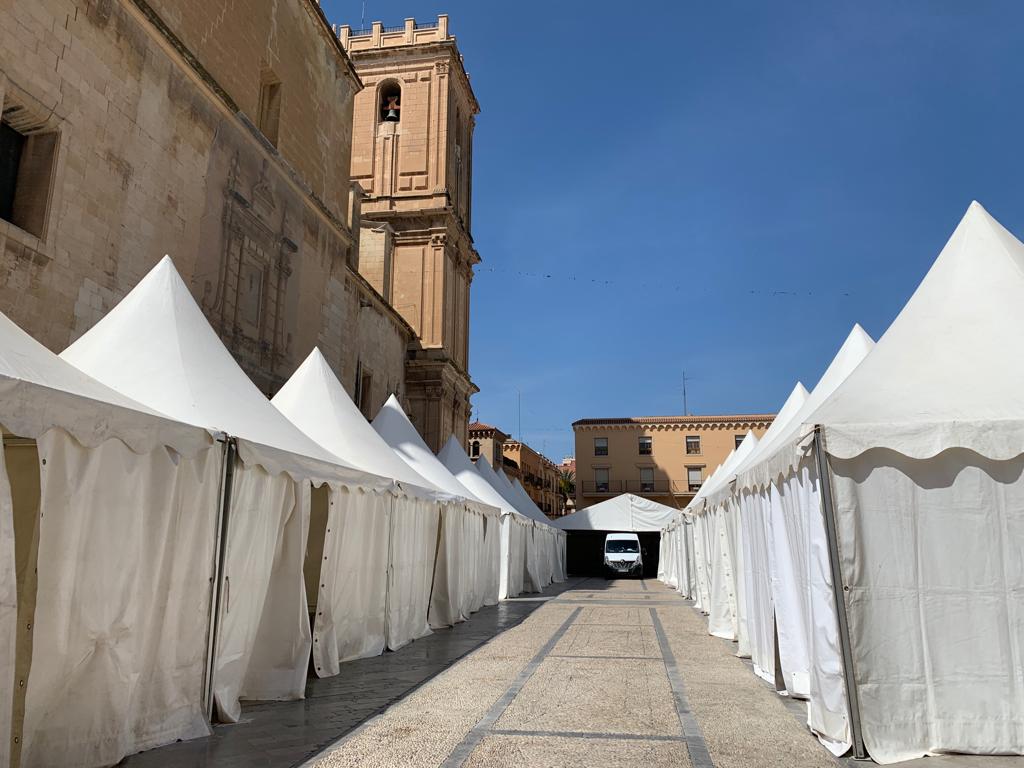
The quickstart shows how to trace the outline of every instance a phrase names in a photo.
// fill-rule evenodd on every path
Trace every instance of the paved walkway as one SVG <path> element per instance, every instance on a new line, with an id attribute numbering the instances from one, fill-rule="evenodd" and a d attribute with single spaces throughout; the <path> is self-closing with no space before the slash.
<path id="1" fill-rule="evenodd" d="M 562 585 L 552 585 L 542 596 L 528 596 L 481 609 L 467 621 L 449 629 L 439 630 L 395 652 L 343 664 L 339 675 L 324 679 L 310 678 L 303 701 L 243 704 L 241 723 L 215 726 L 210 738 L 176 743 L 126 758 L 120 765 L 129 768 L 291 768 L 300 765 L 369 718 L 381 712 L 494 637 L 515 626 L 544 604 L 544 600 L 579 582 L 579 578 Z"/>
<path id="2" fill-rule="evenodd" d="M 245 706 L 241 724 L 215 727 L 212 738 L 172 745 L 127 759 L 128 768 L 180 768 L 262 766 L 273 768 L 421 767 L 466 768 L 637 768 L 856 768 L 872 764 L 833 758 L 804 727 L 805 705 L 779 696 L 734 655 L 735 646 L 708 635 L 706 621 L 689 603 L 658 582 L 575 579 L 542 595 L 511 601 L 477 612 L 470 621 L 413 643 L 398 652 L 343 665 L 340 676 L 309 682 L 306 701 Z M 940 757 L 900 764 L 909 768 L 1024 768 L 1024 758 Z"/>
<path id="3" fill-rule="evenodd" d="M 837 764 L 787 709 L 778 696 L 763 686 L 720 640 L 707 635 L 705 620 L 685 601 L 656 582 L 591 580 L 549 601 L 518 626 L 498 636 L 398 704 L 348 736 L 308 765 L 323 768 L 355 766 L 411 766 L 457 768 L 635 766 L 810 768 L 835 768 Z"/>

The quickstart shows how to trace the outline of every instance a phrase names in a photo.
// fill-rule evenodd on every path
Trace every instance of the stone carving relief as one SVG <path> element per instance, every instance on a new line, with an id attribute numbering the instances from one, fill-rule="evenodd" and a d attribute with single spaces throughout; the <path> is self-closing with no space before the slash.
<path id="1" fill-rule="evenodd" d="M 203 309 L 211 323 L 243 367 L 250 371 L 270 372 L 271 380 L 291 369 L 290 335 L 285 330 L 285 306 L 289 280 L 298 246 L 289 234 L 290 224 L 287 205 L 279 204 L 268 180 L 268 162 L 264 159 L 255 183 L 247 186 L 242 177 L 238 154 L 233 157 L 225 188 L 218 283 L 204 293 Z M 264 386 L 275 382 L 257 382 Z"/>

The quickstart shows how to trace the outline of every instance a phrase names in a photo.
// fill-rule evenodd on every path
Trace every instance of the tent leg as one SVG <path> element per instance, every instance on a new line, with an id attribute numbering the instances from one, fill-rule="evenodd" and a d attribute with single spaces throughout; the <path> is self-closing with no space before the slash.
<path id="1" fill-rule="evenodd" d="M 237 446 L 234 438 L 224 436 L 223 467 L 219 504 L 219 514 L 215 543 L 216 554 L 214 563 L 213 586 L 211 600 L 206 669 L 203 704 L 208 721 L 212 722 L 214 714 L 214 698 L 213 694 L 215 667 L 218 638 L 221 623 L 222 575 L 226 561 L 230 502 Z"/>
<path id="2" fill-rule="evenodd" d="M 853 666 L 852 645 L 846 608 L 845 589 L 841 567 L 830 470 L 827 462 L 824 435 L 820 426 L 815 426 L 814 451 L 819 480 L 822 509 L 829 549 L 829 557 L 837 619 L 849 718 L 855 759 L 867 759 L 868 755 L 864 746 L 859 699 Z"/>
<path id="3" fill-rule="evenodd" d="M 395 494 L 390 493 L 390 507 L 388 513 L 388 545 L 385 588 L 385 652 L 390 647 L 392 631 L 390 625 L 390 610 L 394 573 L 393 530 L 395 519 Z"/>

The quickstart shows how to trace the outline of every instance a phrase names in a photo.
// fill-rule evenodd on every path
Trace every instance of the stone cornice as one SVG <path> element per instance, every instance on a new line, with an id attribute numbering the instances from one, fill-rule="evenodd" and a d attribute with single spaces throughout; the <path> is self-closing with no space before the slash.
<path id="1" fill-rule="evenodd" d="M 775 414 L 732 414 L 726 415 L 679 416 L 651 417 L 631 417 L 600 419 L 582 419 L 572 423 L 573 430 L 618 429 L 627 429 L 644 428 L 657 430 L 691 428 L 718 428 L 742 426 L 765 427 L 769 426 L 775 418 Z"/>
<path id="2" fill-rule="evenodd" d="M 480 106 L 472 87 L 469 76 L 466 71 L 455 39 L 422 43 L 413 43 L 392 46 L 354 50 L 349 53 L 356 66 L 365 61 L 369 67 L 379 60 L 393 59 L 396 54 L 404 54 L 411 58 L 420 56 L 427 58 L 447 57 L 448 71 L 440 74 L 449 74 L 454 71 L 455 75 L 461 82 L 469 98 L 474 115 L 480 113 Z"/>

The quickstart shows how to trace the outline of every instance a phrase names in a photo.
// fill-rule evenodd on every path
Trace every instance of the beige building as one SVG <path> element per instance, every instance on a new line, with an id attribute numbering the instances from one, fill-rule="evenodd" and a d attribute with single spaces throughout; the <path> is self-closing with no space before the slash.
<path id="1" fill-rule="evenodd" d="M 362 240 L 359 261 L 360 274 L 396 309 L 415 332 L 406 365 L 406 392 L 412 419 L 432 449 L 438 450 L 452 433 L 466 445 L 470 395 L 477 391 L 468 374 L 469 298 L 474 266 L 479 260 L 471 235 L 472 149 L 475 117 L 479 108 L 454 37 L 448 33 L 448 17 L 442 14 L 435 23 L 419 24 L 408 18 L 401 27 L 386 28 L 379 22 L 359 32 L 342 25 L 339 37 L 365 87 L 354 99 L 351 175 L 362 186 Z"/>
<path id="2" fill-rule="evenodd" d="M 519 478 L 531 499 L 548 517 L 555 517 L 565 513 L 558 490 L 559 471 L 557 466 L 550 459 L 534 450 L 528 445 L 519 441 L 507 440 L 502 447 L 506 465 L 512 463 L 518 470 Z"/>
<path id="3" fill-rule="evenodd" d="M 551 518 L 565 513 L 559 492 L 559 468 L 553 462 L 524 443 L 513 439 L 497 427 L 475 421 L 468 426 L 469 441 L 468 452 L 474 462 L 483 455 L 491 466 L 501 468 L 510 479 L 518 479 L 536 505 Z"/>
<path id="4" fill-rule="evenodd" d="M 436 59 L 395 73 L 406 94 L 405 148 L 395 157 L 408 159 L 417 114 L 436 92 L 461 109 L 462 139 L 430 136 L 415 159 L 432 147 L 430 159 L 405 161 L 393 180 L 401 194 L 424 194 L 422 175 L 408 175 L 413 167 L 426 166 L 430 215 L 395 219 L 395 282 L 375 284 L 360 272 L 361 233 L 371 245 L 388 234 L 388 213 L 402 208 L 365 174 L 367 149 L 375 142 L 373 111 L 381 80 L 369 72 L 367 88 L 316 0 L 284 0 L 270 5 L 244 0 L 225 12 L 224 4 L 187 0 L 11 0 L 0 7 L 0 310 L 56 352 L 90 328 L 167 252 L 209 319 L 245 371 L 268 396 L 274 393 L 316 344 L 366 415 L 373 415 L 391 392 L 397 393 L 436 449 L 439 433 L 449 430 L 465 439 L 466 401 L 472 388 L 466 370 L 469 270 L 475 255 L 468 241 L 469 170 L 465 163 L 450 174 L 457 143 L 468 163 L 468 124 L 475 106 L 454 42 L 438 24 L 430 25 Z M 373 220 L 368 227 L 359 217 L 365 187 Z M 410 227 L 419 233 L 420 251 L 409 251 Z M 353 130 L 360 132 L 359 155 L 353 160 Z M 367 276 L 376 269 L 371 246 Z M 364 188 L 350 180 L 354 168 Z"/>
<path id="5" fill-rule="evenodd" d="M 674 507 L 682 508 L 691 500 L 704 481 L 738 445 L 749 430 L 760 438 L 772 422 L 774 414 L 749 415 L 637 417 L 601 419 L 584 419 L 574 422 L 576 474 L 576 507 L 581 509 L 613 496 L 628 492 Z"/>

